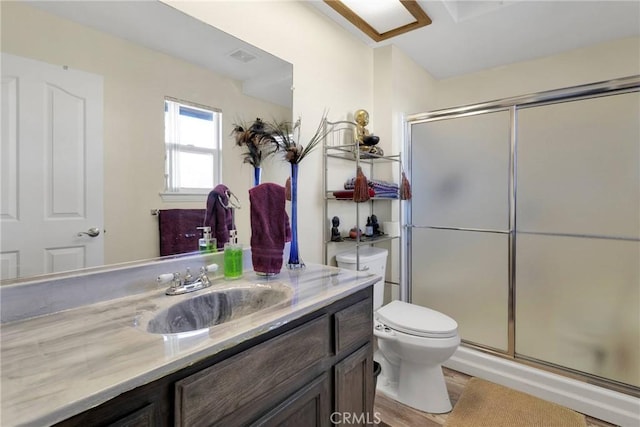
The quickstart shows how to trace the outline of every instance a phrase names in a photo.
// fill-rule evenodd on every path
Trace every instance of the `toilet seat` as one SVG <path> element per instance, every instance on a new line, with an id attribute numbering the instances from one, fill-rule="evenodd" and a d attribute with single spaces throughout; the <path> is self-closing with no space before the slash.
<path id="1" fill-rule="evenodd" d="M 449 338 L 457 335 L 457 322 L 448 316 L 444 314 L 428 308 L 396 300 L 382 307 L 376 311 L 375 316 L 377 320 L 392 329 L 408 334 L 422 337 L 435 338 Z"/>

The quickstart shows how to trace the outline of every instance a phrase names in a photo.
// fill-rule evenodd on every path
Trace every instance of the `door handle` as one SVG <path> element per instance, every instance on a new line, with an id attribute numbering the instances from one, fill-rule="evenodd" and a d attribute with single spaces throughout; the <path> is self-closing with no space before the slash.
<path id="1" fill-rule="evenodd" d="M 98 227 L 94 227 L 90 228 L 86 231 L 79 232 L 78 231 L 77 236 L 80 237 L 83 235 L 87 235 L 90 237 L 97 237 L 100 233 L 100 231 Z"/>

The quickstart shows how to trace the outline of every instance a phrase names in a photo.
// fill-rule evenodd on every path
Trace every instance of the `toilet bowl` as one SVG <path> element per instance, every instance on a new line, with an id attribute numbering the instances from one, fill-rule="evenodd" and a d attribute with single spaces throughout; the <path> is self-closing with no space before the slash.
<path id="1" fill-rule="evenodd" d="M 359 260 L 360 270 L 367 270 L 382 277 L 374 286 L 374 334 L 377 338 L 377 348 L 373 359 L 381 365 L 381 372 L 377 380 L 377 389 L 381 391 L 393 399 L 419 410 L 432 413 L 445 413 L 452 409 L 441 365 L 452 356 L 460 343 L 456 320 L 434 310 L 401 301 L 393 301 L 382 307 L 387 250 L 379 248 L 366 247 L 359 250 Z M 354 250 L 336 255 L 337 265 L 342 268 L 356 269 L 356 254 Z"/>
<path id="2" fill-rule="evenodd" d="M 448 413 L 452 408 L 442 370 L 441 364 L 450 358 L 460 344 L 460 338 L 457 331 L 457 323 L 449 317 L 434 310 L 400 301 L 393 301 L 374 312 L 374 334 L 378 339 L 378 349 L 374 358 L 381 364 L 382 372 L 379 381 L 379 389 L 391 397 L 409 406 L 430 413 Z M 388 374 L 384 375 L 386 365 Z"/>

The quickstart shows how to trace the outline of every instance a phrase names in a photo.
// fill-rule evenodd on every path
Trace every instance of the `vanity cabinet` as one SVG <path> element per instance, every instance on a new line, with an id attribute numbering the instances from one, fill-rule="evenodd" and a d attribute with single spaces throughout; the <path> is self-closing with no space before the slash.
<path id="1" fill-rule="evenodd" d="M 361 419 L 372 419 L 373 405 L 372 287 L 366 288 L 294 321 L 244 342 L 160 379 L 125 393 L 109 401 L 60 423 L 60 426 L 238 426 L 333 426 L 332 412 L 346 412 L 365 415 Z"/>

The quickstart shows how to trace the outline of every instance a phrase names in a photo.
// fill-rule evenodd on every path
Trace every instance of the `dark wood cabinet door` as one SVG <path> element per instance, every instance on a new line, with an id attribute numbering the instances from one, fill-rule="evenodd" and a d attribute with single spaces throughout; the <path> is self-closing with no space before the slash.
<path id="1" fill-rule="evenodd" d="M 368 343 L 335 365 L 334 375 L 335 393 L 335 412 L 332 416 L 338 425 L 361 426 L 372 424 L 374 419 L 373 408 L 374 393 L 373 372 L 373 356 L 371 343 Z"/>
<path id="2" fill-rule="evenodd" d="M 295 393 L 289 398 L 269 413 L 251 425 L 253 426 L 268 427 L 274 426 L 283 427 L 327 427 L 331 425 L 330 419 L 331 415 L 331 383 L 329 375 L 326 372 Z"/>

